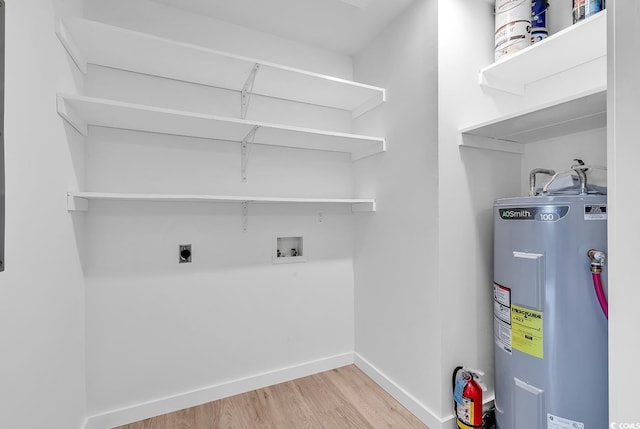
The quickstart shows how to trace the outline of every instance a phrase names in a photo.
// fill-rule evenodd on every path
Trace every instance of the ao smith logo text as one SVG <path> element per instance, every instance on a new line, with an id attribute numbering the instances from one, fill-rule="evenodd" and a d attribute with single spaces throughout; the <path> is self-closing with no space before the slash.
<path id="1" fill-rule="evenodd" d="M 540 206 L 536 207 L 525 207 L 503 208 L 498 209 L 501 220 L 524 220 L 547 221 L 556 221 L 564 217 L 568 213 L 569 207 L 567 206 Z"/>
<path id="2" fill-rule="evenodd" d="M 521 208 L 519 209 L 501 209 L 500 214 L 503 219 L 510 219 L 514 218 L 521 219 L 534 219 L 533 214 L 530 210 Z"/>

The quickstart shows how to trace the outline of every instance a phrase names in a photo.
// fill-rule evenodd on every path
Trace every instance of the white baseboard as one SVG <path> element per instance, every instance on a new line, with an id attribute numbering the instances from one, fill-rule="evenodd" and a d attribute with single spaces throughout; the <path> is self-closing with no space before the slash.
<path id="1" fill-rule="evenodd" d="M 430 429 L 458 429 L 453 413 L 447 415 L 443 417 L 439 417 L 412 395 L 396 383 L 390 378 L 356 352 L 354 352 L 354 363 L 359 368 L 419 419 Z M 483 404 L 486 405 L 494 401 L 494 397 L 492 393 L 489 397 L 483 398 Z"/>
<path id="2" fill-rule="evenodd" d="M 263 373 L 182 393 L 168 397 L 158 399 L 88 417 L 85 429 L 107 429 L 190 407 L 269 386 L 355 363 L 353 353 L 349 352 Z"/>
<path id="3" fill-rule="evenodd" d="M 440 418 L 412 395 L 396 383 L 386 375 L 357 353 L 354 353 L 354 363 L 359 368 L 412 413 L 427 426 L 431 429 L 448 429 L 456 427 L 453 415 L 444 418 Z"/>

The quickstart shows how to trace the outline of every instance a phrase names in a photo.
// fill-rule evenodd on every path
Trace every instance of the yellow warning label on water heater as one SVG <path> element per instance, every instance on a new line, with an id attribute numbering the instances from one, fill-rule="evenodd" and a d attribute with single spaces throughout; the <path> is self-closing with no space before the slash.
<path id="1" fill-rule="evenodd" d="M 539 358 L 543 358 L 543 312 L 529 309 L 512 304 L 511 311 L 512 343 L 512 349 L 520 351 Z"/>

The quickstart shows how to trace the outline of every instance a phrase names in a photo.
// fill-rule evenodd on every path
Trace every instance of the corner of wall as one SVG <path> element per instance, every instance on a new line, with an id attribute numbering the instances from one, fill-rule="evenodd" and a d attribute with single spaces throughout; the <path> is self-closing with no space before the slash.
<path id="1" fill-rule="evenodd" d="M 390 393 L 432 427 L 439 427 L 440 391 L 440 322 L 437 296 L 439 287 L 434 278 L 438 268 L 438 167 L 437 54 L 437 0 L 421 0 L 413 3 L 366 47 L 354 57 L 354 71 L 356 79 L 387 88 L 388 98 L 384 104 L 355 120 L 356 132 L 382 132 L 388 142 L 388 151 L 359 161 L 356 167 L 356 184 L 358 192 L 374 192 L 379 208 L 375 217 L 357 219 L 355 268 L 356 308 L 356 352 L 364 369 Z"/>
<path id="2" fill-rule="evenodd" d="M 0 399 L 3 405 L 0 427 L 80 427 L 86 416 L 84 282 L 74 228 L 66 209 L 66 192 L 70 186 L 77 186 L 79 179 L 71 171 L 75 161 L 83 172 L 83 154 L 68 145 L 69 133 L 56 113 L 55 92 L 83 85 L 82 78 L 55 35 L 56 18 L 67 15 L 82 15 L 81 0 L 62 1 L 36 0 L 27 2 L 6 2 L 5 135 L 7 211 L 6 270 L 0 274 L 0 301 L 9 304 L 0 314 L 0 336 L 6 351 L 3 355 L 3 387 Z"/>

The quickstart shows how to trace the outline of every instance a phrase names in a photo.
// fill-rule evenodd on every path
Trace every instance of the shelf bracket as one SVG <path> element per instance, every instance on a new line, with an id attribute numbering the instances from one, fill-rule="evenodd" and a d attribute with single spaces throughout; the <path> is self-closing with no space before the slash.
<path id="1" fill-rule="evenodd" d="M 352 211 L 353 213 L 364 212 L 375 212 L 376 210 L 376 201 L 369 201 L 371 202 L 353 203 L 352 206 Z"/>
<path id="2" fill-rule="evenodd" d="M 241 143 L 241 174 L 242 182 L 247 182 L 247 173 L 249 158 L 251 150 L 252 145 L 254 141 L 257 130 L 261 127 L 255 125 L 244 138 Z"/>
<path id="3" fill-rule="evenodd" d="M 253 87 L 255 82 L 256 74 L 260 67 L 260 63 L 256 63 L 253 67 L 247 79 L 241 92 L 241 118 L 245 119 L 253 91 Z"/>
<path id="4" fill-rule="evenodd" d="M 67 195 L 67 212 L 85 212 L 89 210 L 89 200 L 86 198 L 77 197 L 72 195 Z"/>
<path id="5" fill-rule="evenodd" d="M 478 76 L 478 81 L 479 85 L 484 87 L 491 88 L 514 95 L 520 96 L 524 96 L 526 93 L 526 86 L 523 84 L 514 83 L 507 80 L 503 78 L 495 77 L 490 74 L 481 71 Z"/>
<path id="6" fill-rule="evenodd" d="M 78 68 L 83 74 L 87 74 L 88 70 L 88 65 L 86 60 L 77 46 L 71 35 L 69 30 L 61 20 L 58 20 L 55 32 L 58 38 Z"/>
<path id="7" fill-rule="evenodd" d="M 67 105 L 66 101 L 62 95 L 57 95 L 56 101 L 58 114 L 65 120 L 77 131 L 84 136 L 88 136 L 88 125 L 84 119 L 79 115 L 77 113 L 74 109 Z"/>
<path id="8" fill-rule="evenodd" d="M 243 232 L 246 232 L 248 227 L 248 208 L 249 202 L 245 201 L 243 201 L 241 206 L 242 218 L 242 226 Z"/>

